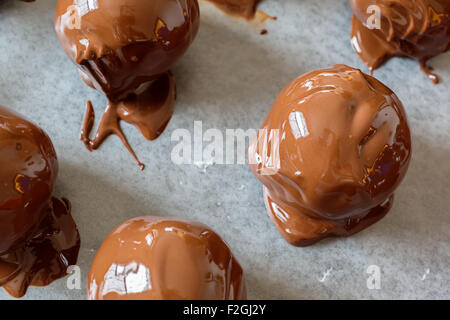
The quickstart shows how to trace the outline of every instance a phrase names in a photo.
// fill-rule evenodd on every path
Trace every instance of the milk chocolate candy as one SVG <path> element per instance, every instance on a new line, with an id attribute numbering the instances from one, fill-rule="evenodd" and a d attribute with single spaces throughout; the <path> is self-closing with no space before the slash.
<path id="1" fill-rule="evenodd" d="M 212 230 L 201 224 L 183 220 L 154 217 L 139 217 L 127 221 L 120 225 L 107 236 L 100 248 L 92 264 L 88 279 L 88 299 L 95 300 L 173 300 L 196 299 L 213 300 L 228 299 L 237 300 L 246 298 L 246 288 L 242 268 L 234 257 L 226 243 Z"/>
<path id="2" fill-rule="evenodd" d="M 207 0 L 214 4 L 225 12 L 232 15 L 241 16 L 247 19 L 250 19 L 254 17 L 256 11 L 256 7 L 261 0 Z"/>
<path id="3" fill-rule="evenodd" d="M 65 52 L 79 69 L 84 82 L 91 87 L 103 92 L 108 99 L 108 105 L 101 120 L 96 134 L 92 140 L 89 135 L 94 123 L 94 111 L 92 105 L 88 102 L 81 135 L 82 140 L 90 151 L 97 149 L 110 134 L 117 134 L 138 163 L 143 167 L 129 144 L 120 127 L 120 119 L 136 126 L 147 139 L 152 140 L 157 138 L 165 128 L 172 115 L 176 99 L 175 79 L 169 70 L 187 50 L 197 33 L 199 25 L 199 9 L 197 0 L 154 0 L 150 1 L 134 0 L 99 0 L 95 1 L 79 0 L 58 0 L 55 17 L 55 30 Z"/>
<path id="4" fill-rule="evenodd" d="M 349 236 L 369 226 L 384 217 L 392 206 L 393 193 L 404 177 L 408 167 L 411 154 L 411 136 L 403 106 L 395 94 L 376 79 L 357 70 L 344 65 L 337 65 L 327 69 L 315 71 L 299 77 L 282 90 L 269 113 L 260 132 L 249 147 L 249 161 L 252 172 L 263 183 L 265 205 L 278 230 L 289 243 L 296 246 L 308 246 L 326 237 L 339 236 Z"/>
<path id="5" fill-rule="evenodd" d="M 356 52 L 372 71 L 377 68 L 390 58 L 396 56 L 417 59 L 421 68 L 434 83 L 438 83 L 439 79 L 427 65 L 428 60 L 450 49 L 450 0 L 351 0 L 354 15 L 352 20 L 351 37 L 353 46 Z"/>
<path id="6" fill-rule="evenodd" d="M 58 164 L 56 154 L 50 139 L 43 130 L 11 110 L 0 106 L 0 285 L 10 294 L 15 297 L 20 297 L 24 295 L 30 285 L 37 286 L 44 286 L 59 278 L 65 276 L 69 266 L 76 264 L 80 242 L 79 233 L 70 213 L 70 202 L 66 199 L 60 200 L 52 196 L 54 184 L 58 171 Z"/>

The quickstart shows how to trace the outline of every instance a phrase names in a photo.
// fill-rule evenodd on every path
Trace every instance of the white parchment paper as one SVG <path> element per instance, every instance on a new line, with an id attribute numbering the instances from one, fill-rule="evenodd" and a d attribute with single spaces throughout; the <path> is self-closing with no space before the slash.
<path id="1" fill-rule="evenodd" d="M 79 227 L 82 241 L 79 263 L 83 277 L 81 289 L 68 290 L 67 279 L 62 279 L 45 288 L 31 288 L 24 299 L 84 299 L 86 295 L 86 277 L 95 253 L 105 236 L 118 224 L 129 218 L 145 215 L 171 216 L 196 220 L 211 226 L 227 241 L 245 270 L 250 299 L 335 299 L 450 298 L 450 58 L 450 52 L 430 61 L 442 79 L 441 85 L 434 85 L 422 74 L 414 61 L 394 59 L 374 74 L 394 91 L 403 102 L 408 114 L 414 141 L 413 159 L 407 177 L 398 190 L 392 211 L 377 224 L 350 238 L 324 241 L 309 248 L 294 248 L 283 240 L 266 214 L 260 184 L 245 165 L 178 166 L 171 162 L 171 135 L 178 127 L 193 131 L 194 121 L 202 121 L 204 129 L 259 128 L 279 91 L 294 78 L 311 70 L 341 63 L 367 70 L 351 48 L 349 37 L 351 9 L 347 0 L 265 0 L 259 8 L 279 18 L 260 26 L 227 16 L 209 4 L 201 2 L 202 20 L 199 34 L 189 51 L 172 70 L 177 78 L 178 98 L 175 114 L 163 135 L 154 142 L 146 141 L 134 127 L 123 125 L 130 142 L 148 168 L 142 173 L 117 138 L 112 136 L 97 152 L 89 153 L 78 139 L 86 99 L 92 99 L 98 116 L 106 104 L 104 97 L 83 84 L 75 67 L 64 54 L 53 31 L 53 17 L 56 0 L 38 0 L 34 4 L 11 0 L 0 0 L 0 104 L 13 108 L 41 125 L 51 137 L 59 156 L 60 170 L 55 194 L 69 198 L 73 205 L 73 215 Z M 381 271 L 381 288 L 372 290 L 367 287 L 367 267 L 378 265 Z M 258 32 L 264 27 L 270 32 L 263 36 Z M 0 299 L 9 299 L 8 295 L 0 290 Z"/>

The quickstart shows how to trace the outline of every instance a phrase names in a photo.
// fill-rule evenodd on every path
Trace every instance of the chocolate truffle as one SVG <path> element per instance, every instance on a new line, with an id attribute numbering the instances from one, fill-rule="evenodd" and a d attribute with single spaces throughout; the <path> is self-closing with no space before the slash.
<path id="1" fill-rule="evenodd" d="M 353 46 L 356 52 L 372 71 L 377 68 L 390 58 L 396 56 L 412 58 L 418 60 L 421 68 L 434 83 L 439 83 L 439 78 L 432 73 L 427 65 L 428 60 L 450 49 L 450 0 L 351 0 L 354 15 L 352 20 L 351 37 Z M 380 14 L 379 28 L 374 27 L 368 22 L 374 22 L 377 17 L 376 11 L 370 10 L 371 6 L 378 6 Z"/>
<path id="2" fill-rule="evenodd" d="M 100 248 L 92 264 L 88 279 L 88 299 L 95 300 L 182 300 L 196 299 L 211 300 L 230 299 L 237 300 L 246 298 L 246 288 L 242 268 L 234 257 L 226 243 L 213 231 L 202 224 L 180 220 L 156 217 L 139 217 L 127 221 L 120 225 L 107 236 Z"/>
<path id="3" fill-rule="evenodd" d="M 66 199 L 60 200 L 52 196 L 53 189 L 58 170 L 58 164 L 56 154 L 51 141 L 44 131 L 11 110 L 0 106 L 0 285 L 10 294 L 15 297 L 21 297 L 26 293 L 28 286 L 44 286 L 61 277 L 65 276 L 68 266 L 76 264 L 80 242 L 79 234 L 70 212 L 70 202 Z"/>
<path id="4" fill-rule="evenodd" d="M 411 154 L 411 137 L 404 109 L 401 102 L 393 92 L 374 78 L 345 65 L 337 65 L 327 69 L 315 71 L 299 77 L 284 88 L 277 98 L 264 123 L 262 129 L 249 146 L 249 162 L 252 171 L 263 184 L 265 204 L 270 216 L 280 232 L 288 242 L 296 246 L 308 246 L 328 236 L 348 236 L 360 231 L 384 217 L 392 206 L 394 191 L 402 180 L 407 170 Z"/>
<path id="5" fill-rule="evenodd" d="M 241 16 L 247 19 L 250 19 L 254 17 L 256 11 L 256 7 L 261 0 L 207 0 L 214 4 L 225 12 L 229 14 L 234 15 Z"/>
<path id="6" fill-rule="evenodd" d="M 154 0 L 150 1 L 134 0 L 97 1 L 77 0 L 58 0 L 55 17 L 55 30 L 65 52 L 78 67 L 83 80 L 87 85 L 104 93 L 109 101 L 94 139 L 88 138 L 94 122 L 94 110 L 88 101 L 81 137 L 87 148 L 91 151 L 99 147 L 110 134 L 117 134 L 139 164 L 143 167 L 129 144 L 120 127 L 120 119 L 136 126 L 148 140 L 152 140 L 157 138 L 165 128 L 172 115 L 176 98 L 175 79 L 169 70 L 186 51 L 196 35 L 199 27 L 199 9 L 197 0 Z"/>

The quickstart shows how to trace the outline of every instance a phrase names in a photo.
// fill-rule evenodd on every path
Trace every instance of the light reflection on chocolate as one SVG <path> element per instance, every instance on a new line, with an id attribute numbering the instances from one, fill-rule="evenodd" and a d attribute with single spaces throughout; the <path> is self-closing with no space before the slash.
<path id="1" fill-rule="evenodd" d="M 343 65 L 337 65 L 331 68 L 312 72 L 295 79 L 279 94 L 262 127 L 267 134 L 257 136 L 249 148 L 249 163 L 254 174 L 264 185 L 264 195 L 266 207 L 277 228 L 288 242 L 297 246 L 308 246 L 326 237 L 339 236 L 349 236 L 369 226 L 384 217 L 392 206 L 393 193 L 406 174 L 411 154 L 411 137 L 404 109 L 401 102 L 393 92 L 373 77 L 364 74 L 360 71 Z M 273 138 L 276 131 L 279 140 Z"/>
<path id="2" fill-rule="evenodd" d="M 212 230 L 201 224 L 183 220 L 154 217 L 139 217 L 127 221 L 115 228 L 107 237 L 99 249 L 91 267 L 88 279 L 88 299 L 97 300 L 147 300 L 200 299 L 207 300 L 230 299 L 235 300 L 246 299 L 246 290 L 245 281 L 242 269 L 225 242 Z"/>

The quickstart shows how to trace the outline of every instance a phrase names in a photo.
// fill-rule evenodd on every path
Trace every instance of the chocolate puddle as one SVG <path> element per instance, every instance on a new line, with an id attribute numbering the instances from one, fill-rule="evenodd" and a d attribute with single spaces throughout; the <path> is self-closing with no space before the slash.
<path id="1" fill-rule="evenodd" d="M 66 199 L 60 200 L 56 198 L 52 198 L 52 205 L 47 209 L 48 213 L 39 227 L 34 238 L 29 241 L 22 247 L 1 257 L 0 255 L 0 285 L 12 296 L 18 298 L 24 296 L 29 286 L 47 286 L 52 282 L 67 275 L 67 270 L 69 266 L 76 264 L 77 259 L 80 246 L 80 237 L 75 223 L 71 215 L 71 207 L 70 202 Z"/>

